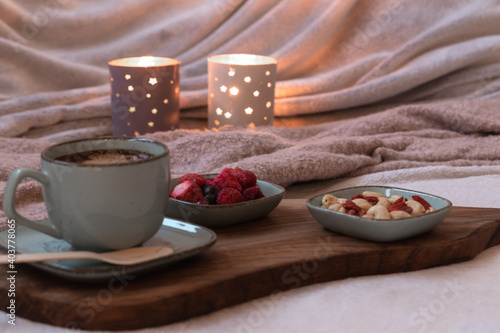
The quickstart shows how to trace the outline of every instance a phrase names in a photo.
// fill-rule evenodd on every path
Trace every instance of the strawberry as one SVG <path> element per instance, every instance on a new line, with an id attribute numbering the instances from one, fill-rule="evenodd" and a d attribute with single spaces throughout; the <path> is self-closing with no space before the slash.
<path id="1" fill-rule="evenodd" d="M 229 168 L 225 168 L 216 176 L 212 182 L 212 185 L 216 187 L 219 191 L 220 190 L 224 188 L 231 188 L 235 189 L 240 192 L 243 190 L 242 187 L 235 176 L 233 175 L 232 171 L 233 170 Z"/>
<path id="2" fill-rule="evenodd" d="M 182 183 L 186 181 L 191 181 L 197 184 L 201 188 L 206 183 L 206 179 L 201 175 L 193 173 L 187 173 L 189 174 L 185 174 L 179 179 L 179 183 Z"/>
<path id="3" fill-rule="evenodd" d="M 216 203 L 219 204 L 231 204 L 245 201 L 245 199 L 240 191 L 230 187 L 225 187 L 220 190 L 217 196 L 217 200 Z"/>
<path id="4" fill-rule="evenodd" d="M 257 185 L 257 178 L 255 174 L 251 171 L 247 170 L 243 170 L 239 168 L 232 170 L 233 175 L 234 175 L 240 184 L 243 189 L 249 188 Z"/>
<path id="5" fill-rule="evenodd" d="M 171 198 L 177 199 L 183 201 L 195 203 L 206 203 L 203 197 L 202 189 L 194 182 L 189 181 L 185 181 L 177 185 L 173 190 L 170 195 Z"/>
<path id="6" fill-rule="evenodd" d="M 246 188 L 242 193 L 244 198 L 248 201 L 264 197 L 264 196 L 259 187 L 257 186 L 251 186 L 253 187 Z"/>

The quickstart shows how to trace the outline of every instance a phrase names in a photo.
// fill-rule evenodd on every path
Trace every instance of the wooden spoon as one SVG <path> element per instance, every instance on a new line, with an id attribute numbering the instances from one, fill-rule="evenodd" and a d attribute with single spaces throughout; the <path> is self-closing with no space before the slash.
<path id="1" fill-rule="evenodd" d="M 172 254 L 174 250 L 166 246 L 146 246 L 144 247 L 137 247 L 102 253 L 96 253 L 88 251 L 51 252 L 43 253 L 34 253 L 16 254 L 14 263 L 18 263 L 35 262 L 53 260 L 82 259 L 93 259 L 113 264 L 122 265 L 131 265 L 156 259 Z M 12 258 L 10 258 L 6 255 L 0 255 L 0 264 L 12 263 Z"/>

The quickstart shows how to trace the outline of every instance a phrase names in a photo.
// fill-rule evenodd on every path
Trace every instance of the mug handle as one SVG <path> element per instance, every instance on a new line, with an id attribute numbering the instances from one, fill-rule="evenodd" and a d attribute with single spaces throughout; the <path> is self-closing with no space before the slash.
<path id="1" fill-rule="evenodd" d="M 44 186 L 49 185 L 49 178 L 47 174 L 43 172 L 27 168 L 18 168 L 13 171 L 9 177 L 5 188 L 3 204 L 3 208 L 4 212 L 9 218 L 13 218 L 16 222 L 36 230 L 47 234 L 56 238 L 63 238 L 61 233 L 51 222 L 51 226 L 47 226 L 37 222 L 28 219 L 20 215 L 15 208 L 15 193 L 16 193 L 18 184 L 25 178 L 31 178 L 39 182 Z"/>

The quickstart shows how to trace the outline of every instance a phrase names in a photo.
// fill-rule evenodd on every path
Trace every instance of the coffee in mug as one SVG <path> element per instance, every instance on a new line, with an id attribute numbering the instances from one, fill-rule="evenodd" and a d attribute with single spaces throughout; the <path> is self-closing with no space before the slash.
<path id="1" fill-rule="evenodd" d="M 133 150 L 113 149 L 108 150 L 94 150 L 82 152 L 74 153 L 67 154 L 56 158 L 56 160 L 66 162 L 72 163 L 91 164 L 103 164 L 126 163 L 132 161 L 137 161 L 146 159 L 153 156 L 148 153 Z"/>
<path id="2" fill-rule="evenodd" d="M 75 140 L 57 144 L 46 148 L 41 154 L 41 171 L 25 168 L 20 168 L 13 171 L 8 180 L 4 196 L 4 213 L 18 223 L 55 237 L 64 239 L 78 249 L 96 251 L 116 250 L 139 245 L 153 236 L 161 227 L 168 200 L 170 177 L 169 151 L 165 145 L 157 141 L 139 138 L 108 137 Z M 25 178 L 32 178 L 42 183 L 43 194 L 50 222 L 48 226 L 28 219 L 20 215 L 15 208 L 14 199 L 17 186 Z"/>

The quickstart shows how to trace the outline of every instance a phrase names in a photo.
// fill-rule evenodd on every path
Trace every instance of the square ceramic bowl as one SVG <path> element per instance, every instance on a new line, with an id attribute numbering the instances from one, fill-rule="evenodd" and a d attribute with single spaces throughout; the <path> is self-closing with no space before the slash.
<path id="1" fill-rule="evenodd" d="M 261 190 L 265 197 L 258 199 L 233 204 L 219 205 L 200 204 L 187 202 L 170 198 L 167 206 L 166 216 L 198 224 L 207 227 L 219 227 L 252 221 L 263 217 L 267 215 L 278 206 L 285 193 L 285 189 L 281 186 L 264 181 L 257 180 L 257 185 Z M 180 182 L 178 178 L 172 179 L 170 191 Z M 210 174 L 202 176 L 210 178 L 214 177 L 218 174 Z"/>
<path id="2" fill-rule="evenodd" d="M 433 195 L 406 189 L 382 186 L 360 186 L 337 190 L 321 194 L 311 198 L 306 202 L 306 206 L 315 219 L 328 230 L 345 235 L 371 241 L 380 242 L 388 242 L 400 240 L 412 237 L 429 231 L 441 222 L 450 211 L 452 204 L 449 200 Z M 356 194 L 360 194 L 365 191 L 379 192 L 389 197 L 393 195 L 400 195 L 410 199 L 414 195 L 419 195 L 437 210 L 435 211 L 406 218 L 388 220 L 364 218 L 334 211 L 322 207 L 322 199 L 324 195 L 330 194 L 338 198 L 345 198 L 349 199 Z"/>

